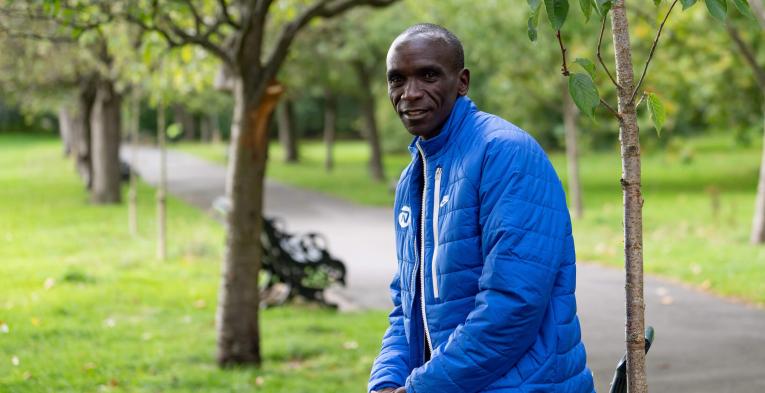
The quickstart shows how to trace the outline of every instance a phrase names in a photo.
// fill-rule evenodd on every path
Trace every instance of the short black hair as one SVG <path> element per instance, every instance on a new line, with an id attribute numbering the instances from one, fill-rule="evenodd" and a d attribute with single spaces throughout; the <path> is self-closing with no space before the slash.
<path id="1" fill-rule="evenodd" d="M 400 37 L 412 35 L 413 36 L 423 35 L 443 40 L 444 42 L 454 54 L 453 65 L 456 70 L 462 70 L 464 67 L 464 50 L 461 42 L 457 36 L 447 29 L 439 25 L 430 23 L 420 23 L 412 26 L 403 31 L 399 36 Z"/>

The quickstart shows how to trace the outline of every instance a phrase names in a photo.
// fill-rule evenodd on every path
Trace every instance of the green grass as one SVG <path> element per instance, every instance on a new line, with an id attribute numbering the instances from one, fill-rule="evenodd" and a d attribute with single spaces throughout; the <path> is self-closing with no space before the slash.
<path id="1" fill-rule="evenodd" d="M 645 268 L 647 272 L 682 281 L 722 295 L 744 299 L 750 302 L 765 304 L 765 247 L 752 246 L 748 242 L 760 157 L 760 146 L 736 147 L 733 137 L 717 136 L 697 139 L 679 140 L 662 150 L 643 151 L 644 231 Z M 584 153 L 581 159 L 581 177 L 584 189 L 585 217 L 573 223 L 579 260 L 619 267 L 623 264 L 622 215 L 622 197 L 620 184 L 621 166 L 618 150 L 611 152 Z M 271 144 L 268 176 L 281 182 L 325 192 L 357 203 L 384 206 L 391 206 L 394 196 L 388 184 L 373 183 L 367 174 L 366 165 L 368 150 L 362 142 L 343 141 L 336 145 L 336 169 L 330 173 L 323 170 L 324 148 L 320 142 L 305 142 L 300 145 L 301 162 L 297 164 L 283 164 L 280 145 Z M 220 162 L 225 162 L 224 149 L 200 145 L 180 145 L 180 149 Z M 393 181 L 411 158 L 405 154 L 385 156 L 386 175 Z M 566 183 L 566 162 L 562 153 L 552 153 L 551 158 L 562 179 Z"/>
<path id="2" fill-rule="evenodd" d="M 383 312 L 341 314 L 331 311 L 297 306 L 263 311 L 261 322 L 264 363 L 262 369 L 246 368 L 220 370 L 214 363 L 215 342 L 214 319 L 224 232 L 219 224 L 178 200 L 169 200 L 169 259 L 163 263 L 154 258 L 153 190 L 143 184 L 139 189 L 140 235 L 132 238 L 127 232 L 126 206 L 92 206 L 74 174 L 73 165 L 62 158 L 58 141 L 44 137 L 0 134 L 0 309 L 0 392 L 251 392 L 323 392 L 362 391 L 387 321 Z"/>

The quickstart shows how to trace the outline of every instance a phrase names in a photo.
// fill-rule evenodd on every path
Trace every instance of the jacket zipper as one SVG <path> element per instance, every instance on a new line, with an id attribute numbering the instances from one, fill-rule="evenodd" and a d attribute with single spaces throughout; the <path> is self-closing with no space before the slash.
<path id="1" fill-rule="evenodd" d="M 431 354 L 433 350 L 426 314 L 425 291 L 424 267 L 425 259 L 425 223 L 427 174 L 427 161 L 424 153 L 418 141 L 416 144 L 422 158 L 423 166 L 423 185 L 421 211 L 420 232 L 420 289 L 421 311 L 425 333 L 426 343 Z"/>
<path id="2" fill-rule="evenodd" d="M 431 265 L 432 280 L 433 288 L 434 298 L 439 299 L 439 291 L 437 271 L 437 259 L 439 244 L 439 232 L 438 225 L 440 205 L 440 194 L 442 171 L 442 167 L 437 167 L 435 174 L 435 184 L 433 204 L 433 228 L 434 246 Z"/>

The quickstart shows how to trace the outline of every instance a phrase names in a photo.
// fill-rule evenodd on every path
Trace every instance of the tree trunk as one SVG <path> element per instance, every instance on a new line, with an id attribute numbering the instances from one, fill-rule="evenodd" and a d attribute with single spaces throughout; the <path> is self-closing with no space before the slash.
<path id="1" fill-rule="evenodd" d="M 258 319 L 259 302 L 258 273 L 260 268 L 262 252 L 260 244 L 260 235 L 262 227 L 263 190 L 268 142 L 267 133 L 268 120 L 284 88 L 275 83 L 268 87 L 256 87 L 257 91 L 246 91 L 244 81 L 240 77 L 235 80 L 233 92 L 235 101 L 231 133 L 231 156 L 228 163 L 226 195 L 232 205 L 226 217 L 227 227 L 227 243 L 216 317 L 217 337 L 217 362 L 223 366 L 248 363 L 259 365 L 261 361 Z"/>
<path id="2" fill-rule="evenodd" d="M 360 102 L 362 115 L 364 124 L 364 135 L 368 142 L 370 147 L 370 154 L 369 168 L 372 178 L 376 181 L 383 182 L 385 179 L 381 148 L 379 140 L 375 115 L 375 105 L 374 98 L 371 87 L 371 81 L 367 70 L 362 61 L 357 61 L 353 63 L 360 83 L 360 90 L 361 98 Z"/>
<path id="3" fill-rule="evenodd" d="M 284 150 L 284 161 L 288 163 L 294 163 L 298 162 L 298 153 L 295 128 L 294 127 L 293 105 L 292 100 L 285 98 L 280 103 L 277 108 L 277 117 L 279 141 Z"/>
<path id="4" fill-rule="evenodd" d="M 212 141 L 212 123 L 208 115 L 204 115 L 200 120 L 200 138 L 202 142 L 209 143 Z"/>
<path id="5" fill-rule="evenodd" d="M 622 183 L 624 210 L 625 263 L 626 279 L 626 332 L 628 389 L 630 393 L 647 393 L 647 387 L 645 366 L 643 268 L 642 213 L 643 199 L 641 193 L 641 158 L 638 127 L 635 104 L 631 99 L 634 81 L 628 23 L 625 5 L 625 0 L 614 0 L 612 11 L 612 27 L 618 88 L 618 109 L 621 117 L 620 124 L 620 134 L 622 165 Z"/>
<path id="6" fill-rule="evenodd" d="M 116 91 L 112 81 L 103 79 L 98 81 L 96 95 L 91 115 L 92 145 L 92 179 L 91 202 L 98 204 L 112 204 L 121 202 L 121 181 L 119 151 L 121 132 L 121 97 Z"/>
<path id="7" fill-rule="evenodd" d="M 732 24 L 728 23 L 726 28 L 736 47 L 743 57 L 745 61 L 752 71 L 759 89 L 763 97 L 763 132 L 765 136 L 765 67 L 760 66 L 757 60 L 754 49 L 741 37 L 738 31 Z M 755 203 L 755 209 L 752 224 L 752 231 L 750 235 L 750 242 L 753 244 L 760 244 L 765 243 L 765 142 L 763 148 L 757 192 Z M 758 3 L 752 2 L 753 7 Z"/>
<path id="8" fill-rule="evenodd" d="M 96 92 L 95 77 L 84 77 L 79 82 L 79 90 L 77 102 L 77 109 L 72 118 L 71 141 L 71 146 L 73 155 L 75 162 L 75 169 L 80 176 L 87 190 L 91 190 L 92 186 L 92 161 L 91 114 L 95 100 Z"/>
<path id="9" fill-rule="evenodd" d="M 72 152 L 72 141 L 73 129 L 75 126 L 73 123 L 73 119 L 66 105 L 60 105 L 58 113 L 59 127 L 59 131 L 62 142 L 62 145 L 64 157 L 68 157 Z"/>
<path id="10" fill-rule="evenodd" d="M 210 123 L 212 127 L 212 142 L 219 145 L 223 140 L 221 128 L 219 122 L 219 116 L 217 112 L 214 112 L 209 115 Z"/>
<path id="11" fill-rule="evenodd" d="M 160 100 L 157 111 L 157 130 L 160 164 L 159 162 L 160 180 L 156 191 L 157 235 L 157 244 L 156 255 L 159 260 L 164 261 L 167 255 L 166 238 L 166 181 L 167 175 L 166 152 L 166 130 L 165 107 L 164 102 Z"/>
<path id="12" fill-rule="evenodd" d="M 182 129 L 183 138 L 190 141 L 195 139 L 196 135 L 196 126 L 194 117 L 186 108 L 183 104 L 177 103 L 172 106 L 173 110 L 173 114 L 174 122 L 179 123 Z"/>
<path id="13" fill-rule="evenodd" d="M 580 219 L 583 215 L 583 209 L 582 194 L 579 173 L 579 168 L 577 138 L 578 130 L 576 121 L 577 119 L 577 109 L 569 94 L 567 85 L 565 82 L 562 86 L 563 110 L 567 164 L 568 180 L 568 190 L 575 218 Z"/>
<path id="14" fill-rule="evenodd" d="M 137 177 L 134 168 L 137 164 L 138 160 L 137 156 L 140 120 L 140 97 L 138 91 L 133 91 L 130 104 L 130 127 L 131 155 L 132 157 L 129 175 L 130 175 L 128 199 L 128 212 L 129 232 L 135 237 L 138 233 L 137 200 Z"/>
<path id="15" fill-rule="evenodd" d="M 750 238 L 750 242 L 753 244 L 760 244 L 765 243 L 765 91 L 763 91 L 763 102 L 762 106 L 763 124 L 763 133 L 764 137 L 763 142 L 761 163 L 757 191 L 755 205 L 755 210 L 753 218 L 752 230 Z"/>
<path id="16" fill-rule="evenodd" d="M 334 158 L 333 154 L 336 129 L 337 107 L 337 100 L 331 89 L 327 88 L 324 93 L 324 120 L 323 131 L 326 150 L 325 159 L 325 168 L 327 172 L 332 171 L 334 164 Z"/>

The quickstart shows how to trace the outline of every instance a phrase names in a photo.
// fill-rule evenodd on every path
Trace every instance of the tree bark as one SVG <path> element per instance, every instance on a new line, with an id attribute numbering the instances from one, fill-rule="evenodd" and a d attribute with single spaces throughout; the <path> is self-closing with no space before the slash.
<path id="1" fill-rule="evenodd" d="M 214 112 L 209 115 L 209 119 L 212 130 L 212 143 L 217 144 L 221 143 L 223 140 L 221 128 L 219 122 L 219 117 L 217 112 Z"/>
<path id="2" fill-rule="evenodd" d="M 92 186 L 92 159 L 91 116 L 96 94 L 96 80 L 94 76 L 84 77 L 79 81 L 79 89 L 77 101 L 77 108 L 72 118 L 71 141 L 72 154 L 74 158 L 76 170 L 83 182 L 87 190 L 91 190 Z"/>
<path id="3" fill-rule="evenodd" d="M 96 95 L 91 115 L 92 141 L 92 179 L 91 202 L 98 204 L 112 204 L 121 202 L 121 181 L 119 151 L 121 132 L 121 97 L 116 91 L 112 80 L 102 79 L 97 82 Z"/>
<path id="4" fill-rule="evenodd" d="M 294 126 L 294 117 L 292 100 L 286 98 L 281 100 L 277 107 L 277 112 L 278 134 L 280 143 L 284 151 L 284 161 L 287 163 L 294 163 L 298 162 L 298 151 L 296 133 Z"/>
<path id="5" fill-rule="evenodd" d="M 268 120 L 284 89 L 275 82 L 268 87 L 255 87 L 256 91 L 246 91 L 247 84 L 239 77 L 234 82 L 235 105 L 231 133 L 232 142 L 227 174 L 226 194 L 232 206 L 227 215 L 227 245 L 223 267 L 216 319 L 218 346 L 217 361 L 222 366 L 248 363 L 257 365 L 261 364 L 258 317 L 259 303 L 258 274 L 260 268 L 262 252 L 260 244 L 260 235 L 262 227 L 263 190 L 268 142 L 267 135 Z"/>
<path id="6" fill-rule="evenodd" d="M 361 112 L 364 124 L 363 129 L 364 135 L 368 142 L 370 147 L 370 155 L 369 168 L 372 178 L 376 181 L 383 182 L 385 179 L 381 148 L 379 140 L 376 120 L 375 115 L 375 104 L 371 86 L 371 82 L 368 71 L 362 61 L 357 61 L 353 63 L 360 85 L 360 100 Z"/>
<path id="7" fill-rule="evenodd" d="M 626 332 L 628 389 L 630 393 L 647 393 L 647 387 L 645 366 L 643 268 L 642 213 L 643 199 L 641 193 L 641 158 L 638 127 L 635 104 L 631 99 L 634 82 L 627 14 L 624 0 L 614 0 L 611 17 L 618 88 L 618 108 L 620 115 L 620 137 L 622 164 L 622 177 L 621 181 L 623 192 L 626 284 Z"/>
<path id="8" fill-rule="evenodd" d="M 128 198 L 128 215 L 129 231 L 133 236 L 137 236 L 138 232 L 137 201 L 137 178 L 134 167 L 138 161 L 137 155 L 138 145 L 140 117 L 140 97 L 138 91 L 133 91 L 130 104 L 130 126 L 131 156 L 132 156 L 129 176 L 130 174 Z"/>
<path id="9" fill-rule="evenodd" d="M 62 142 L 63 153 L 64 157 L 68 157 L 72 152 L 72 137 L 74 125 L 72 116 L 69 111 L 66 105 L 61 105 L 58 112 L 59 132 Z"/>
<path id="10" fill-rule="evenodd" d="M 764 139 L 762 150 L 761 164 L 759 173 L 759 177 L 756 197 L 755 202 L 755 209 L 753 217 L 752 230 L 750 238 L 750 242 L 753 244 L 761 244 L 765 243 L 765 90 L 763 96 L 762 112 L 763 120 L 763 131 Z"/>
<path id="11" fill-rule="evenodd" d="M 159 162 L 160 180 L 156 191 L 157 237 L 157 244 L 156 255 L 159 260 L 164 261 L 167 255 L 166 238 L 166 184 L 167 174 L 166 151 L 166 130 L 165 107 L 164 102 L 160 100 L 157 110 L 157 130 L 160 164 Z"/>
<path id="12" fill-rule="evenodd" d="M 172 106 L 173 112 L 173 117 L 175 122 L 180 124 L 182 129 L 183 137 L 186 140 L 194 140 L 196 136 L 196 125 L 194 117 L 187 109 L 183 104 L 177 103 Z"/>
<path id="13" fill-rule="evenodd" d="M 209 143 L 212 141 L 213 127 L 212 122 L 209 115 L 204 115 L 200 120 L 200 139 L 202 142 Z"/>
<path id="14" fill-rule="evenodd" d="M 326 150 L 325 159 L 325 168 L 327 172 L 333 171 L 334 163 L 334 158 L 333 154 L 336 129 L 337 109 L 337 99 L 333 92 L 327 87 L 324 92 L 324 120 L 323 131 Z"/>
<path id="15" fill-rule="evenodd" d="M 577 119 L 577 109 L 569 94 L 567 85 L 565 82 L 562 86 L 563 110 L 567 164 L 568 180 L 568 190 L 573 208 L 574 217 L 578 219 L 582 218 L 583 214 L 583 208 L 582 195 L 579 173 L 579 168 L 577 138 L 578 130 L 576 121 Z"/>
<path id="16" fill-rule="evenodd" d="M 752 71 L 759 89 L 763 97 L 763 135 L 765 135 L 765 67 L 759 65 L 753 49 L 741 36 L 737 29 L 728 22 L 726 28 L 736 47 L 743 57 L 745 61 Z M 765 142 L 762 148 L 762 156 L 756 198 L 755 199 L 755 209 L 752 221 L 752 228 L 749 241 L 753 244 L 760 244 L 765 243 Z M 753 7 L 758 3 L 752 2 Z"/>

